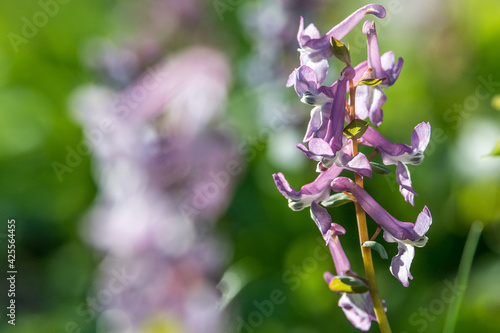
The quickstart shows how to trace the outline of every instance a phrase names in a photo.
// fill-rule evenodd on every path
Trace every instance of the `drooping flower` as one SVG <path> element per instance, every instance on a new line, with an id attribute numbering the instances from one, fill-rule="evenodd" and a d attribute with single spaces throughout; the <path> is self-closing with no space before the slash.
<path id="1" fill-rule="evenodd" d="M 414 195 L 418 195 L 413 189 L 409 171 L 406 164 L 417 165 L 423 161 L 424 157 L 424 152 L 430 140 L 431 131 L 431 127 L 429 123 L 422 122 L 415 127 L 412 133 L 411 140 L 411 145 L 393 143 L 387 139 L 374 128 L 369 127 L 362 137 L 359 143 L 377 148 L 380 152 L 382 160 L 385 165 L 397 165 L 396 174 L 396 178 L 397 182 L 400 186 L 400 193 L 404 196 L 405 200 L 414 206 Z"/>
<path id="2" fill-rule="evenodd" d="M 388 241 L 398 243 L 398 253 L 393 259 L 391 263 L 391 272 L 405 286 L 409 285 L 408 278 L 412 279 L 410 271 L 410 267 L 414 254 L 414 246 L 421 247 L 425 246 L 428 238 L 425 235 L 432 223 L 432 217 L 430 212 L 426 205 L 418 216 L 415 223 L 406 222 L 402 222 L 396 219 L 391 215 L 372 198 L 363 188 L 356 184 L 351 179 L 344 177 L 338 177 L 331 184 L 332 190 L 337 192 L 348 191 L 353 195 L 367 214 L 371 216 L 376 223 L 384 230 L 384 238 Z"/>
<path id="3" fill-rule="evenodd" d="M 296 211 L 301 210 L 311 205 L 312 202 L 320 202 L 329 198 L 330 192 L 331 194 L 330 184 L 335 178 L 339 176 L 343 169 L 332 165 L 327 171 L 320 173 L 318 177 L 311 183 L 305 185 L 298 191 L 292 188 L 287 181 L 282 173 L 273 174 L 273 178 L 277 187 L 281 194 L 287 198 L 291 209 Z"/>
<path id="4" fill-rule="evenodd" d="M 375 23 L 371 21 L 366 21 L 363 27 L 363 32 L 367 34 L 368 66 L 372 71 L 366 78 L 379 79 L 383 79 L 382 83 L 376 86 L 361 85 L 357 88 L 356 95 L 356 113 L 358 118 L 363 119 L 369 117 L 373 124 L 377 127 L 382 123 L 383 117 L 382 105 L 388 100 L 382 88 L 392 86 L 398 77 L 403 65 L 403 59 L 400 57 L 395 65 L 394 60 L 394 54 L 391 50 L 380 57 L 378 42 L 375 27 Z"/>
<path id="5" fill-rule="evenodd" d="M 305 185 L 298 191 L 292 188 L 282 173 L 273 174 L 273 178 L 278 189 L 283 196 L 288 199 L 290 208 L 296 211 L 301 210 L 309 206 L 314 202 L 320 202 L 329 198 L 331 192 L 330 183 L 339 176 L 344 169 L 355 172 L 367 177 L 371 177 L 372 173 L 370 163 L 364 154 L 360 153 L 354 156 L 347 153 L 351 147 L 346 144 L 344 151 L 340 151 L 334 156 L 329 145 L 321 139 L 313 139 L 309 146 L 311 150 L 309 150 L 302 145 L 297 145 L 309 157 L 320 161 L 318 169 L 322 164 L 324 159 L 332 158 L 328 162 L 328 167 L 324 167 L 318 171 L 322 171 L 313 182 Z"/>
<path id="6" fill-rule="evenodd" d="M 327 241 L 334 263 L 337 277 L 329 272 L 324 272 L 324 279 L 330 288 L 341 295 L 338 305 L 341 307 L 344 313 L 353 326 L 363 331 L 368 331 L 371 326 L 371 321 L 377 321 L 370 294 L 368 291 L 358 293 L 354 292 L 339 292 L 334 286 L 333 281 L 338 277 L 351 277 L 360 281 L 364 281 L 355 272 L 351 271 L 350 263 L 342 247 L 338 236 L 345 234 L 345 229 L 341 226 L 335 223 L 331 223 L 328 235 Z"/>

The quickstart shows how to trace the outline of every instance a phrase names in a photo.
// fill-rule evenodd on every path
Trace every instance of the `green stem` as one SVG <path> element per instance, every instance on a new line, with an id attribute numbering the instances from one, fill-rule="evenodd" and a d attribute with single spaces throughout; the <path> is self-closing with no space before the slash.
<path id="1" fill-rule="evenodd" d="M 391 329 L 384 308 L 381 297 L 379 292 L 374 269 L 372 257 L 371 248 L 365 247 L 361 245 L 361 249 L 365 272 L 369 285 L 369 289 L 373 304 L 375 313 L 380 329 L 381 333 L 391 333 Z M 366 220 L 366 214 L 360 204 L 356 200 L 355 205 L 360 244 L 362 244 L 370 239 L 368 234 L 368 230 Z M 355 119 L 355 87 L 352 80 L 349 81 L 350 89 L 350 99 L 351 103 L 350 108 L 350 115 L 351 121 Z M 359 174 L 355 173 L 355 181 L 359 186 L 363 187 L 363 179 Z M 353 155 L 358 154 L 357 139 L 352 139 Z"/>
<path id="2" fill-rule="evenodd" d="M 460 308 L 470 272 L 476 248 L 483 229 L 483 224 L 476 220 L 472 225 L 468 235 L 464 249 L 458 269 L 457 280 L 459 288 L 457 297 L 448 309 L 444 327 L 443 333 L 453 333 L 454 331 Z"/>

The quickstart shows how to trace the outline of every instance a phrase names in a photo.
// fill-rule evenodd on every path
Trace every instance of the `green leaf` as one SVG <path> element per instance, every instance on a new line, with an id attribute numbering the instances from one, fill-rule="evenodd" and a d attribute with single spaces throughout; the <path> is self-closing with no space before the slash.
<path id="1" fill-rule="evenodd" d="M 381 164 L 374 162 L 370 162 L 372 169 L 373 172 L 384 175 L 391 173 L 391 170 L 385 166 Z"/>
<path id="2" fill-rule="evenodd" d="M 368 123 L 367 122 L 360 119 L 354 119 L 353 121 L 344 128 L 344 134 L 350 139 L 358 139 L 364 134 L 368 127 Z"/>
<path id="3" fill-rule="evenodd" d="M 500 138 L 499 138 L 494 149 L 493 150 L 490 155 L 493 156 L 500 156 Z"/>
<path id="4" fill-rule="evenodd" d="M 350 66 L 351 62 L 350 57 L 349 47 L 339 40 L 338 40 L 334 37 L 332 37 L 330 41 L 332 54 L 341 61 L 345 63 L 346 65 Z"/>
<path id="5" fill-rule="evenodd" d="M 372 86 L 370 87 L 376 86 L 386 79 L 384 78 L 380 79 L 366 79 L 362 80 L 357 84 L 359 85 L 363 85 Z"/>
<path id="6" fill-rule="evenodd" d="M 330 198 L 321 202 L 324 207 L 337 207 L 353 201 L 351 197 L 344 193 L 336 193 L 332 195 L 331 194 Z"/>
<path id="7" fill-rule="evenodd" d="M 333 278 L 329 285 L 330 289 L 337 292 L 356 293 L 364 293 L 368 291 L 368 287 L 365 282 L 359 279 L 353 277 L 347 276 L 341 276 Z"/>
<path id="8" fill-rule="evenodd" d="M 382 259 L 387 259 L 388 257 L 387 253 L 384 247 L 379 243 L 375 241 L 367 241 L 362 244 L 362 245 L 366 247 L 369 247 L 374 250 L 377 251 Z"/>

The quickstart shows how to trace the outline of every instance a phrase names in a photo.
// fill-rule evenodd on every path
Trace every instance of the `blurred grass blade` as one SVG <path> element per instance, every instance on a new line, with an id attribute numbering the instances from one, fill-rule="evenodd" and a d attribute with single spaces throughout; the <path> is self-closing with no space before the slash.
<path id="1" fill-rule="evenodd" d="M 475 221 L 472 225 L 469 233 L 466 242 L 460 263 L 459 265 L 457 277 L 459 289 L 457 297 L 449 306 L 444 325 L 443 333 L 453 333 L 454 331 L 460 308 L 466 288 L 475 251 L 484 225 L 479 221 Z"/>

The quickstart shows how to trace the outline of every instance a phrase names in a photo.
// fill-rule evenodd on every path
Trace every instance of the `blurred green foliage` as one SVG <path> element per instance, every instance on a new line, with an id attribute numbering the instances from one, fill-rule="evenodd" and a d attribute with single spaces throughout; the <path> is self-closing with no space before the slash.
<path id="1" fill-rule="evenodd" d="M 389 273 L 389 261 L 375 256 L 375 268 L 394 332 L 438 332 L 442 329 L 447 303 L 443 295 L 453 284 L 468 229 L 473 221 L 480 219 L 486 226 L 478 247 L 456 332 L 498 332 L 500 307 L 498 276 L 500 272 L 500 159 L 485 156 L 494 149 L 500 130 L 500 112 L 492 106 L 500 93 L 500 84 L 485 86 L 483 80 L 500 83 L 498 60 L 500 53 L 500 4 L 497 0 L 424 2 L 380 1 L 383 5 L 399 4 L 402 14 L 391 14 L 387 24 L 377 25 L 381 51 L 392 50 L 406 61 L 401 76 L 389 90 L 381 132 L 393 141 L 409 143 L 411 131 L 418 122 L 430 121 L 434 133 L 423 164 L 410 169 L 415 190 L 419 193 L 415 209 L 404 202 L 391 176 L 376 175 L 366 182 L 367 190 L 398 219 L 412 222 L 424 205 L 429 205 L 434 221 L 426 247 L 417 249 L 412 268 L 413 280 L 406 289 Z M 82 138 L 81 128 L 72 121 L 68 109 L 68 96 L 77 87 L 100 79 L 82 64 L 81 47 L 85 41 L 96 36 L 107 37 L 116 33 L 117 27 L 133 31 L 124 13 L 116 10 L 120 1 L 70 1 L 26 42 L 14 47 L 8 33 L 22 34 L 24 16 L 30 19 L 41 9 L 35 1 L 0 2 L 0 102 L 0 210 L 2 219 L 15 218 L 18 268 L 16 300 L 17 308 L 16 328 L 6 324 L 5 309 L 7 283 L 1 282 L 2 304 L 0 327 L 1 332 L 62 332 L 73 323 L 84 332 L 95 332 L 95 317 L 87 322 L 77 311 L 86 298 L 100 257 L 80 239 L 79 227 L 96 193 L 88 155 L 60 181 L 54 172 L 52 162 L 65 162 L 69 147 L 75 147 Z M 317 229 L 306 210 L 293 213 L 274 186 L 271 174 L 282 170 L 295 188 L 313 179 L 314 164 L 305 162 L 287 171 L 269 161 L 269 137 L 261 137 L 254 107 L 259 90 L 281 89 L 294 106 L 292 113 L 308 117 L 309 108 L 301 104 L 290 89 L 285 91 L 286 73 L 276 79 L 281 85 L 263 82 L 261 87 L 247 87 L 238 70 L 254 46 L 240 22 L 239 6 L 225 12 L 222 21 L 212 2 L 199 3 L 204 9 L 204 21 L 194 33 L 193 40 L 218 47 L 231 59 L 234 71 L 234 85 L 228 100 L 228 124 L 234 127 L 241 141 L 248 144 L 246 173 L 240 178 L 230 207 L 218 224 L 218 231 L 234 245 L 229 265 L 240 264 L 247 269 L 248 282 L 231 303 L 231 321 L 235 328 L 242 323 L 257 322 L 260 303 L 270 300 L 273 290 L 280 290 L 287 301 L 273 305 L 272 313 L 263 317 L 262 323 L 245 330 L 256 333 L 355 332 L 337 306 L 338 296 L 329 290 L 321 277 L 324 271 L 334 271 L 333 263 L 319 241 Z M 308 12 L 300 13 L 324 32 L 366 2 L 329 1 Z M 352 205 L 331 209 L 333 220 L 345 226 L 347 233 L 341 240 L 356 272 L 363 272 Z M 363 45 L 356 42 L 361 28 L 345 39 L 360 50 L 352 53 L 354 64 L 365 57 Z M 298 57 L 292 47 L 289 56 L 296 61 L 289 66 L 298 66 Z M 390 257 L 396 254 L 396 248 L 390 244 L 386 246 Z M 297 14 L 289 24 L 295 30 L 299 24 Z M 300 138 L 307 123 L 302 123 L 297 129 Z M 6 253 L 5 238 L 1 238 L 2 252 Z M 184 39 L 175 46 L 189 46 Z M 478 98 L 477 89 L 487 96 Z"/>

